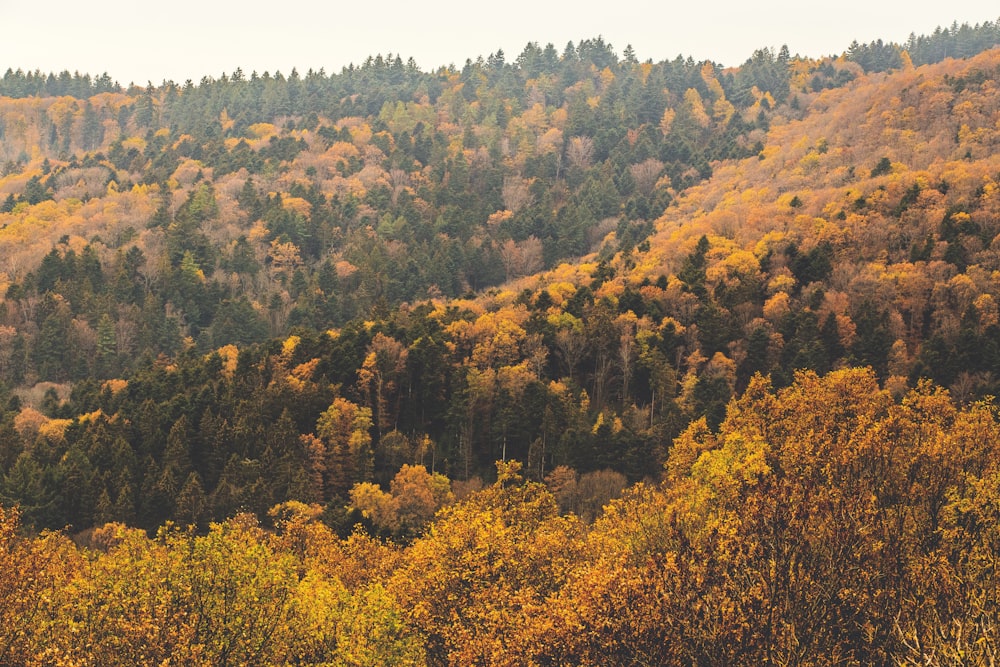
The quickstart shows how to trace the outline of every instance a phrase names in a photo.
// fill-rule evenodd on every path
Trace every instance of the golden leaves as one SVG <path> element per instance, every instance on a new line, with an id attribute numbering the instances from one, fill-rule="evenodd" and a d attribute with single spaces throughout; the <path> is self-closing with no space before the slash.
<path id="1" fill-rule="evenodd" d="M 662 483 L 637 484 L 611 503 L 589 528 L 575 516 L 560 516 L 552 490 L 524 480 L 519 462 L 498 463 L 497 482 L 453 504 L 448 480 L 419 466 L 404 466 L 386 491 L 368 482 L 351 490 L 352 504 L 376 523 L 415 539 L 405 549 L 356 533 L 342 540 L 321 522 L 323 507 L 291 501 L 271 510 L 275 531 L 264 530 L 246 515 L 212 527 L 204 536 L 166 526 L 154 540 L 117 524 L 94 532 L 95 552 L 85 554 L 62 538 L 20 536 L 16 512 L 0 509 L 0 635 L 6 661 L 26 665 L 35 654 L 53 663 L 158 664 L 166 659 L 216 665 L 223 657 L 241 664 L 619 664 L 625 659 L 657 664 L 761 664 L 768 660 L 820 664 L 830 655 L 852 656 L 847 663 L 884 662 L 926 646 L 943 653 L 959 645 L 958 633 L 932 631 L 964 625 L 984 652 L 992 641 L 981 625 L 1000 586 L 992 569 L 1000 537 L 996 511 L 1000 488 L 996 451 L 1000 433 L 995 407 L 984 403 L 958 409 L 945 391 L 924 383 L 897 400 L 881 387 L 872 371 L 849 369 L 826 374 L 799 373 L 789 387 L 778 389 L 757 375 L 714 433 L 699 419 L 674 440 Z M 337 398 L 318 427 L 320 434 L 341 440 L 372 426 L 358 406 Z M 555 493 L 563 493 L 575 474 L 562 467 L 549 476 Z M 727 366 L 722 355 L 706 363 Z"/>

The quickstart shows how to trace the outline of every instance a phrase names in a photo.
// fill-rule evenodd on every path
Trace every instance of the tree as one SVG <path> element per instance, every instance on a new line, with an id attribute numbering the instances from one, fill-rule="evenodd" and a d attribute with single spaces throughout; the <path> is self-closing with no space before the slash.
<path id="1" fill-rule="evenodd" d="M 529 660 L 533 629 L 545 626 L 545 598 L 559 589 L 565 580 L 566 569 L 578 554 L 580 524 L 573 519 L 559 517 L 554 499 L 541 484 L 524 484 L 519 475 L 519 463 L 498 464 L 498 480 L 494 485 L 444 510 L 427 535 L 415 541 L 404 564 L 390 580 L 389 590 L 411 614 L 411 620 L 424 637 L 428 661 L 437 664 L 463 664 Z M 454 600 L 464 600 L 460 614 L 455 611 Z"/>
<path id="2" fill-rule="evenodd" d="M 372 413 L 369 408 L 359 406 L 341 397 L 337 397 L 326 411 L 321 414 L 316 427 L 318 436 L 322 439 L 326 451 L 325 476 L 326 498 L 345 497 L 354 482 L 371 480 L 374 462 L 371 445 Z"/>
<path id="3" fill-rule="evenodd" d="M 116 338 L 116 330 L 115 323 L 106 312 L 98 322 L 97 333 L 97 372 L 100 377 L 113 377 L 117 375 L 118 365 L 117 361 L 118 351 L 118 344 Z"/>
<path id="4" fill-rule="evenodd" d="M 707 264 L 707 254 L 709 247 L 708 237 L 703 235 L 698 241 L 693 251 L 686 257 L 678 274 L 678 278 L 685 284 L 685 289 L 702 299 L 706 295 L 705 284 Z"/>
<path id="5" fill-rule="evenodd" d="M 69 544 L 67 538 L 54 534 L 46 534 L 40 537 L 27 538 L 21 535 L 20 515 L 17 510 L 0 507 L 0 599 L 4 600 L 0 608 L 0 664 L 29 664 L 33 657 L 47 648 L 46 617 L 53 613 L 71 578 L 82 565 L 80 556 Z"/>
<path id="6" fill-rule="evenodd" d="M 378 436 L 380 440 L 383 433 L 395 428 L 399 410 L 399 398 L 397 393 L 407 362 L 408 351 L 402 343 L 379 332 L 373 338 L 364 361 L 358 372 L 358 383 L 368 396 L 373 396 L 370 410 L 377 416 Z"/>

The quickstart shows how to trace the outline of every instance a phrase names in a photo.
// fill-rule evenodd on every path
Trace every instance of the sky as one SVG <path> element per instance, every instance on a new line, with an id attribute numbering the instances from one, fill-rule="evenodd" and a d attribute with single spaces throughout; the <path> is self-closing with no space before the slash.
<path id="1" fill-rule="evenodd" d="M 618 2 L 510 0 L 476 3 L 448 0 L 355 2 L 286 0 L 172 0 L 160 3 L 117 0 L 90 3 L 77 0 L 48 0 L 37 4 L 23 0 L 0 0 L 0 72 L 12 69 L 108 74 L 122 84 L 198 81 L 205 76 L 216 77 L 240 67 L 246 74 L 324 68 L 327 74 L 380 53 L 412 57 L 424 72 L 503 50 L 508 61 L 513 61 L 528 42 L 553 43 L 561 54 L 567 42 L 602 37 L 619 55 L 631 44 L 639 60 L 663 61 L 681 55 L 731 66 L 742 64 L 757 48 L 788 46 L 791 53 L 814 57 L 843 53 L 854 39 L 904 42 L 910 33 L 925 34 L 955 21 L 973 24 L 1000 20 L 1000 7 L 995 1 L 849 0 L 804 3 L 787 0 L 714 0 L 710 2 L 627 0 Z"/>

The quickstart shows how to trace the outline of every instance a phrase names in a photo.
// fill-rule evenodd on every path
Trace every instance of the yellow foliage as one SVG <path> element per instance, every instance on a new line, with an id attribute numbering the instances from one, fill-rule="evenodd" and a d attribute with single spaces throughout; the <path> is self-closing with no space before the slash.
<path id="1" fill-rule="evenodd" d="M 363 147 L 369 143 L 373 135 L 371 127 L 366 123 L 361 123 L 361 124 L 350 127 L 349 132 L 351 136 L 353 144 L 358 147 Z"/>
<path id="2" fill-rule="evenodd" d="M 285 210 L 291 211 L 299 214 L 303 216 L 308 216 L 311 210 L 311 204 L 303 198 L 287 196 L 283 198 L 282 203 Z"/>
<path id="3" fill-rule="evenodd" d="M 30 441 L 38 435 L 40 428 L 50 419 L 41 412 L 31 407 L 24 407 L 14 419 L 14 427 L 23 439 Z"/>
<path id="4" fill-rule="evenodd" d="M 558 281 L 547 284 L 546 288 L 553 302 L 557 306 L 561 306 L 576 293 L 577 287 L 573 283 L 566 281 Z"/>
<path id="5" fill-rule="evenodd" d="M 317 358 L 296 366 L 291 371 L 284 379 L 287 387 L 294 393 L 300 394 L 305 392 L 314 390 L 316 386 L 313 380 L 316 368 L 320 362 Z"/>
<path id="6" fill-rule="evenodd" d="M 785 293 L 786 295 L 794 289 L 796 282 L 794 277 L 788 272 L 783 272 L 776 275 L 768 282 L 768 291 L 773 295 L 780 293 Z"/>
<path id="7" fill-rule="evenodd" d="M 557 152 L 562 149 L 563 141 L 563 135 L 562 131 L 556 128 L 551 128 L 542 135 L 538 137 L 537 144 L 537 149 L 539 154 L 543 154 Z"/>
<path id="8" fill-rule="evenodd" d="M 282 343 L 282 356 L 290 359 L 294 353 L 295 350 L 301 341 L 300 337 L 296 335 L 291 335 Z"/>
<path id="9" fill-rule="evenodd" d="M 223 377 L 231 380 L 234 376 L 238 361 L 239 351 L 235 345 L 229 344 L 218 349 L 216 352 L 222 360 L 222 364 L 221 373 Z"/>
<path id="10" fill-rule="evenodd" d="M 706 111 L 701 96 L 695 88 L 688 88 L 684 95 L 684 100 L 686 109 L 690 117 L 697 126 L 702 128 L 706 128 L 710 125 L 711 120 Z"/>
<path id="11" fill-rule="evenodd" d="M 561 107 L 554 110 L 550 115 L 550 121 L 553 127 L 561 129 L 564 128 L 568 119 L 568 113 L 567 109 Z"/>
<path id="12" fill-rule="evenodd" d="M 336 272 L 339 278 L 343 280 L 348 278 L 358 271 L 357 267 L 345 260 L 338 260 L 335 265 Z"/>
<path id="13" fill-rule="evenodd" d="M 974 301 L 974 305 L 978 313 L 980 326 L 984 328 L 996 325 L 1000 322 L 1000 318 L 998 318 L 998 307 L 995 298 L 990 294 L 986 293 L 978 296 Z"/>
<path id="14" fill-rule="evenodd" d="M 126 388 L 128 385 L 128 381 L 123 379 L 110 379 L 102 382 L 102 391 L 109 391 L 112 395 L 116 395 Z"/>
<path id="15" fill-rule="evenodd" d="M 360 151 L 351 143 L 342 141 L 338 141 L 333 143 L 327 151 L 326 155 L 332 158 L 337 158 L 345 160 L 351 157 L 360 157 Z"/>
<path id="16" fill-rule="evenodd" d="M 102 410 L 99 408 L 91 412 L 82 414 L 77 417 L 77 420 L 81 423 L 91 423 L 99 420 L 105 416 Z"/>
<path id="17" fill-rule="evenodd" d="M 270 123 L 256 123 L 249 126 L 247 129 L 249 133 L 258 139 L 266 139 L 277 134 L 279 129 L 274 125 Z"/>
<path id="18" fill-rule="evenodd" d="M 363 482 L 354 485 L 350 491 L 350 502 L 352 507 L 361 511 L 364 516 L 380 526 L 390 526 L 394 523 L 395 511 L 392 496 L 382 490 L 378 485 L 367 482 Z"/>
<path id="19" fill-rule="evenodd" d="M 778 322 L 786 315 L 790 312 L 790 300 L 788 292 L 780 291 L 768 298 L 763 308 L 764 317 L 774 323 Z"/>
<path id="20" fill-rule="evenodd" d="M 606 281 L 596 290 L 595 295 L 598 298 L 603 298 L 607 297 L 616 300 L 624 291 L 624 281 L 619 278 Z"/>
<path id="21" fill-rule="evenodd" d="M 676 115 L 676 111 L 669 107 L 667 107 L 662 115 L 659 126 L 661 131 L 664 135 L 668 135 L 670 132 Z"/>
<path id="22" fill-rule="evenodd" d="M 276 271 L 284 271 L 288 272 L 292 271 L 301 264 L 301 260 L 299 248 L 293 242 L 286 242 L 282 243 L 277 237 L 271 241 L 269 255 L 272 260 L 272 269 Z"/>
<path id="23" fill-rule="evenodd" d="M 123 149 L 127 151 L 133 148 L 140 152 L 144 151 L 146 144 L 145 140 L 141 137 L 137 136 L 132 136 L 125 138 L 122 142 Z"/>
<path id="24" fill-rule="evenodd" d="M 38 436 L 54 442 L 64 440 L 66 429 L 72 424 L 73 420 L 69 419 L 49 419 L 38 426 Z"/>
<path id="25" fill-rule="evenodd" d="M 554 313 L 550 313 L 547 318 L 548 323 L 557 329 L 568 329 L 582 335 L 584 328 L 583 322 L 570 313 L 559 311 Z"/>
<path id="26" fill-rule="evenodd" d="M 605 418 L 602 410 L 598 415 L 591 429 L 591 433 L 596 435 L 604 423 Z"/>
<path id="27" fill-rule="evenodd" d="M 506 209 L 497 211 L 490 215 L 486 223 L 494 228 L 503 222 L 510 220 L 513 216 L 513 212 L 509 210 Z"/>
<path id="28" fill-rule="evenodd" d="M 760 269 L 760 265 L 756 256 L 751 252 L 744 250 L 735 250 L 734 252 L 727 254 L 721 263 L 724 266 L 732 273 L 744 275 L 751 275 L 757 273 Z"/>
<path id="29" fill-rule="evenodd" d="M 716 123 L 720 125 L 724 125 L 728 124 L 736 112 L 735 106 L 723 97 L 719 97 L 713 104 L 713 118 Z M 718 89 L 721 95 L 721 84 Z"/>

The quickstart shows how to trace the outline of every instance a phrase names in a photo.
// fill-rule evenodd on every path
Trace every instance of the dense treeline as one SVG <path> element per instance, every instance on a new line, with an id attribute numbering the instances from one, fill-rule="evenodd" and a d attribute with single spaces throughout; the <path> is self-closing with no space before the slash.
<path id="1" fill-rule="evenodd" d="M 28 379 L 60 381 L 119 375 L 143 352 L 174 354 L 187 335 L 205 352 L 226 343 L 246 344 L 285 334 L 291 325 L 323 330 L 430 295 L 453 297 L 529 274 L 589 251 L 615 230 L 620 245 L 640 244 L 675 191 L 710 174 L 710 160 L 753 154 L 770 106 L 787 94 L 788 54 L 762 51 L 735 75 L 689 59 L 639 64 L 632 55 L 622 60 L 600 39 L 567 46 L 562 55 L 530 44 L 513 65 L 499 54 L 461 69 L 425 74 L 395 58 L 377 58 L 337 75 L 223 77 L 193 85 L 104 92 L 82 99 L 65 97 L 7 101 L 0 118 L 6 161 L 0 186 L 0 211 L 5 229 L 7 325 L 20 330 L 7 382 Z M 51 351 L 46 341 L 71 339 L 78 350 L 101 337 L 116 328 L 116 360 L 80 365 Z M 75 359 L 96 359 L 91 348 Z"/>
<path id="2" fill-rule="evenodd" d="M 886 43 L 879 39 L 867 44 L 852 43 L 846 54 L 847 58 L 861 65 L 866 72 L 879 72 L 902 67 L 904 52 L 914 65 L 920 65 L 938 63 L 948 58 L 967 58 L 1000 45 L 1000 21 L 987 21 L 971 26 L 966 23 L 960 25 L 956 22 L 947 28 L 938 27 L 932 34 L 918 36 L 912 33 L 904 44 Z"/>
<path id="3" fill-rule="evenodd" d="M 215 113 L 234 105 L 238 112 L 259 112 L 266 118 L 282 114 L 327 113 L 346 96 L 362 94 L 370 113 L 377 113 L 383 101 L 409 98 L 416 89 L 431 94 L 441 91 L 433 76 L 424 75 L 414 61 L 391 54 L 370 57 L 359 66 L 351 65 L 337 75 L 327 75 L 324 70 L 307 72 L 303 79 L 294 69 L 287 79 L 280 72 L 246 75 L 241 69 L 219 78 L 205 77 L 197 84 L 185 82 L 184 89 L 189 91 L 193 88 L 205 94 L 200 103 L 213 105 Z M 953 23 L 949 28 L 939 26 L 929 35 L 911 34 L 904 44 L 876 40 L 867 44 L 852 43 L 844 55 L 862 65 L 865 71 L 883 71 L 900 67 L 904 50 L 915 65 L 934 64 L 948 58 L 968 58 L 1000 44 L 1000 27 L 995 20 L 973 25 Z M 502 51 L 476 61 L 475 65 L 485 65 L 496 79 L 511 73 L 522 79 L 536 77 L 545 70 L 551 71 L 561 63 L 566 70 L 572 68 L 575 61 L 591 62 L 599 68 L 617 63 L 620 59 L 601 38 L 583 41 L 578 47 L 571 44 L 560 54 L 551 43 L 542 49 L 536 44 L 529 44 L 513 63 L 507 63 Z M 125 92 L 125 88 L 105 73 L 97 77 L 77 72 L 47 73 L 8 69 L 0 81 L 0 96 L 15 98 L 72 96 L 80 99 L 104 92 Z M 230 83 L 254 85 L 220 93 Z M 634 52 L 629 46 L 621 58 L 634 63 Z M 286 91 L 274 92 L 286 82 L 292 83 Z M 166 87 L 178 87 L 176 82 L 162 82 Z M 134 93 L 139 88 L 132 82 L 129 90 Z M 474 63 L 469 60 L 463 73 Z"/>
<path id="4" fill-rule="evenodd" d="M 639 246 L 677 189 L 708 175 L 708 160 L 752 154 L 772 107 L 788 93 L 789 55 L 762 50 L 741 71 L 720 73 L 711 65 L 687 60 L 640 64 L 629 49 L 622 60 L 599 38 L 557 51 L 530 44 L 513 65 L 503 55 L 426 75 L 395 57 L 377 57 L 337 75 L 231 75 L 195 85 L 116 89 L 78 77 L 53 79 L 63 97 L 5 99 L 0 122 L 6 161 L 0 185 L 3 251 L 7 257 L 0 343 L 0 378 L 7 387 L 36 387 L 5 394 L 1 494 L 22 504 L 22 517 L 33 525 L 76 529 L 115 519 L 152 530 L 170 517 L 203 525 L 244 508 L 261 514 L 273 503 L 292 498 L 324 503 L 338 523 L 354 483 L 387 482 L 404 462 L 422 462 L 463 480 L 485 474 L 504 452 L 531 460 L 533 478 L 562 463 L 585 474 L 612 465 L 635 480 L 682 422 L 668 365 L 659 359 L 651 383 L 628 352 L 622 384 L 616 378 L 620 328 L 633 340 L 636 328 L 615 303 L 594 298 L 607 266 L 557 314 L 551 294 L 526 295 L 516 307 L 432 305 L 393 312 L 400 302 L 463 294 L 530 274 L 591 249 Z M 4 81 L 16 96 L 31 91 L 25 78 L 13 72 Z M 600 332 L 581 325 L 593 309 Z M 669 331 L 661 357 L 677 346 Z M 91 85 L 91 97 L 70 97 Z"/>
<path id="5" fill-rule="evenodd" d="M 27 106 L 12 99 L 0 117 L 5 163 L 0 189 L 6 270 L 4 324 L 16 328 L 1 374 L 6 383 L 114 377 L 128 372 L 143 352 L 174 354 L 189 335 L 204 352 L 228 343 L 247 344 L 286 334 L 291 325 L 324 330 L 360 317 L 383 316 L 396 304 L 435 295 L 453 297 L 501 283 L 601 247 L 607 254 L 641 245 L 676 192 L 711 174 L 711 161 L 758 154 L 776 108 L 793 113 L 811 91 L 844 84 L 856 75 L 846 61 L 792 61 L 786 51 L 759 50 L 738 70 L 724 71 L 683 58 L 656 64 L 638 62 L 629 48 L 621 58 L 599 38 L 557 50 L 529 44 L 512 64 L 499 52 L 454 71 L 423 72 L 397 56 L 377 57 L 337 74 L 245 75 L 241 72 L 192 84 L 118 90 L 104 77 L 7 73 L 3 90 L 15 98 L 39 94 Z M 989 24 L 947 32 L 973 52 L 988 43 Z M 53 343 L 66 340 L 83 355 L 53 348 Z"/>
<path id="6" fill-rule="evenodd" d="M 17 512 L 0 508 L 0 662 L 7 664 L 203 664 L 502 665 L 525 664 L 622 665 L 755 664 L 988 664 L 997 656 L 998 584 L 997 573 L 1000 429 L 995 406 L 983 402 L 958 409 L 946 392 L 925 383 L 896 400 L 869 370 L 840 370 L 821 377 L 806 372 L 778 391 L 758 376 L 729 408 L 717 432 L 697 420 L 675 441 L 660 480 L 633 486 L 591 525 L 558 507 L 564 479 L 551 475 L 548 486 L 523 480 L 520 464 L 497 462 L 496 483 L 453 501 L 447 480 L 409 466 L 393 486 L 396 513 L 417 518 L 436 493 L 446 506 L 404 546 L 375 540 L 360 533 L 341 538 L 317 520 L 322 508 L 295 502 L 275 506 L 264 524 L 245 514 L 215 525 L 202 535 L 167 525 L 153 538 L 119 524 L 105 525 L 78 547 L 60 534 L 20 535 Z"/>
<path id="7" fill-rule="evenodd" d="M 577 485 L 605 485 L 597 499 L 645 477 L 667 458 L 670 440 L 701 415 L 716 429 L 730 400 L 760 372 L 783 388 L 799 368 L 824 373 L 847 366 L 869 366 L 896 396 L 928 377 L 965 402 L 997 393 L 1000 373 L 996 236 L 1000 210 L 995 52 L 869 79 L 847 60 L 807 62 L 763 50 L 735 73 L 686 63 L 693 84 L 652 125 L 615 125 L 605 114 L 630 107 L 614 95 L 675 66 L 616 60 L 608 46 L 587 42 L 572 54 L 589 53 L 588 74 L 561 89 L 541 63 L 527 86 L 564 91 L 560 108 L 541 101 L 500 125 L 481 109 L 498 88 L 482 77 L 474 96 L 459 72 L 446 73 L 438 99 L 383 105 L 378 117 L 325 119 L 305 130 L 296 121 L 251 124 L 252 141 L 231 135 L 198 139 L 165 126 L 136 136 L 129 95 L 34 101 L 41 116 L 11 102 L 2 117 L 21 139 L 45 147 L 24 173 L 15 166 L 0 184 L 11 191 L 0 237 L 8 261 L 0 326 L 0 497 L 20 504 L 23 521 L 38 527 L 83 529 L 115 520 L 153 531 L 169 518 L 203 527 L 245 509 L 263 519 L 269 506 L 288 500 L 318 503 L 329 524 L 346 530 L 359 519 L 383 534 L 406 535 L 412 530 L 393 508 L 392 481 L 406 463 L 465 482 L 490 477 L 495 459 L 522 459 L 528 479 L 539 481 L 556 471 Z M 684 144 L 705 147 L 742 122 L 754 128 L 733 143 L 752 157 L 713 162 L 711 179 L 690 173 L 691 184 L 679 194 L 662 151 Z M 46 150 L 78 149 L 86 135 L 87 104 L 105 114 L 97 150 L 64 162 Z M 724 89 L 738 80 L 762 82 L 770 75 L 768 91 L 751 85 L 751 105 L 739 111 Z M 37 134 L 43 115 L 57 128 L 51 145 Z M 423 154 L 415 138 L 419 124 L 434 135 Z M 557 260 L 590 247 L 597 252 L 571 265 Z M 509 67 L 497 55 L 469 71 Z M 817 76 L 842 81 L 833 90 L 814 85 Z M 237 121 L 220 112 L 219 127 L 230 133 Z M 506 281 L 505 286 L 457 298 L 468 290 Z M 229 172 L 222 163 L 236 155 L 246 163 Z M 465 108 L 466 126 L 454 122 L 454 106 Z M 106 111 L 120 102 L 124 127 Z M 161 89 L 151 108 L 169 104 Z"/>

